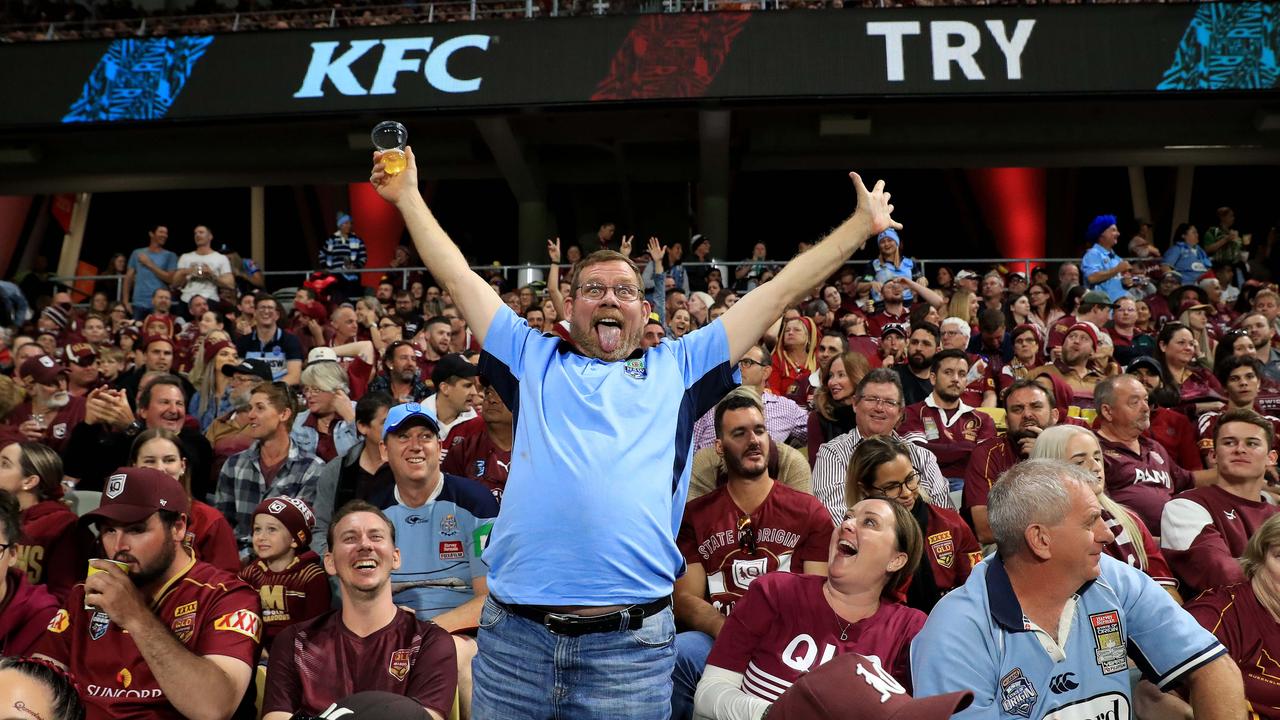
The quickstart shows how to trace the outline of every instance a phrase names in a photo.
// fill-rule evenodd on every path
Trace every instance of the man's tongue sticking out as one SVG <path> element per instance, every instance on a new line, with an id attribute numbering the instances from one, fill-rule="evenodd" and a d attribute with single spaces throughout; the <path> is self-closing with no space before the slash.
<path id="1" fill-rule="evenodd" d="M 598 321 L 595 326 L 601 350 L 606 353 L 612 353 L 617 351 L 622 344 L 622 328 L 618 321 L 610 319 Z"/>

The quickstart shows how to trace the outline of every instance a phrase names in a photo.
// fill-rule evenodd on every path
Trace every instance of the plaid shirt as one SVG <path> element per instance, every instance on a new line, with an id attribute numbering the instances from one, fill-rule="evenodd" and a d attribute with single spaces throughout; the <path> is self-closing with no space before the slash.
<path id="1" fill-rule="evenodd" d="M 790 438 L 802 446 L 807 439 L 808 429 L 808 411 L 789 398 L 776 395 L 766 390 L 762 397 L 766 429 L 776 444 L 786 444 Z M 695 422 L 693 429 L 694 452 L 715 444 L 714 407 Z"/>
<path id="2" fill-rule="evenodd" d="M 380 391 L 392 396 L 393 401 L 397 404 L 405 401 L 397 396 L 392 392 L 389 376 L 384 373 L 375 377 L 369 384 L 367 392 Z M 421 378 L 415 377 L 410 392 L 413 402 L 420 402 L 432 393 Z"/>
<path id="3" fill-rule="evenodd" d="M 231 456 L 222 467 L 215 496 L 215 507 L 231 524 L 235 532 L 242 557 L 251 550 L 253 511 L 265 497 L 288 496 L 300 499 L 314 507 L 317 487 L 323 463 L 317 458 L 304 452 L 296 443 L 290 442 L 287 458 L 268 489 L 260 467 L 260 440 L 244 451 Z"/>

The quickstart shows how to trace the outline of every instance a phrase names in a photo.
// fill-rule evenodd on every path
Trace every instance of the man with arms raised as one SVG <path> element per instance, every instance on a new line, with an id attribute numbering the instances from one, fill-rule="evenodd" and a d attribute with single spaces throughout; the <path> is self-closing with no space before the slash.
<path id="1" fill-rule="evenodd" d="M 895 224 L 882 183 L 869 192 L 854 173 L 858 211 L 813 249 L 797 257 L 774 278 L 742 298 L 719 320 L 674 341 L 638 353 L 649 304 L 643 300 L 640 269 L 625 256 L 605 251 L 586 257 L 574 269 L 565 303 L 573 344 L 539 334 L 505 306 L 491 286 L 471 271 L 418 192 L 414 154 L 408 149 L 408 169 L 392 177 L 377 162 L 371 180 L 383 198 L 396 204 L 430 272 L 459 307 L 486 351 L 481 361 L 487 376 L 513 392 L 503 399 L 517 414 L 514 463 L 488 550 L 490 596 L 481 615 L 473 707 L 477 717 L 544 716 L 568 706 L 583 716 L 665 718 L 669 715 L 674 627 L 668 602 L 682 563 L 675 537 L 688 487 L 692 422 L 728 390 L 736 362 L 786 307 L 802 298 L 815 278 L 829 275 L 870 236 Z M 625 671 L 626 693 L 619 693 L 617 684 Z M 519 384 L 498 382 L 504 372 Z M 567 673 L 577 680 L 570 685 L 560 680 Z"/>
<path id="2" fill-rule="evenodd" d="M 342 608 L 287 627 L 276 638 L 271 648 L 262 710 L 264 720 L 288 720 L 292 717 L 315 717 L 339 700 L 360 691 L 382 691 L 413 698 L 425 708 L 424 717 L 440 720 L 449 715 L 457 688 L 454 644 L 446 631 L 431 622 L 418 620 L 411 610 L 397 607 L 392 599 L 391 573 L 401 566 L 394 525 L 374 506 L 356 499 L 336 511 L 328 532 L 325 570 L 338 578 Z"/>
<path id="3" fill-rule="evenodd" d="M 1268 420 L 1249 409 L 1234 409 L 1220 416 L 1215 427 L 1216 463 L 1218 478 L 1214 484 L 1189 490 L 1178 495 L 1164 505 L 1160 529 L 1161 548 L 1175 574 L 1191 589 L 1202 591 L 1245 581 L 1245 576 L 1237 561 L 1243 554 L 1249 539 L 1260 526 L 1280 509 L 1266 501 L 1262 491 L 1266 483 L 1266 469 L 1276 463 L 1274 425 Z M 1183 592 L 1185 597 L 1194 597 L 1194 592 Z"/>
<path id="4" fill-rule="evenodd" d="M 180 483 L 166 473 L 148 468 L 122 468 L 108 478 L 100 507 L 84 516 L 83 521 L 96 523 L 107 560 L 92 560 L 93 574 L 75 588 L 36 646 L 36 654 L 68 668 L 87 707 L 89 720 L 190 718 L 226 720 L 246 701 L 251 715 L 253 698 L 245 696 L 258 655 L 262 629 L 257 592 L 231 574 L 194 558 L 183 544 L 187 532 L 189 501 Z M 127 564 L 127 572 L 114 562 Z"/>
<path id="5" fill-rule="evenodd" d="M 888 435 L 905 442 L 895 430 L 903 415 L 902 390 L 896 372 L 887 368 L 878 368 L 869 372 L 859 383 L 855 392 L 855 429 L 822 444 L 817 453 L 812 478 L 813 493 L 830 512 L 834 524 L 842 521 L 848 508 L 846 500 L 846 477 L 849 463 L 856 445 L 865 437 Z M 939 468 L 937 460 L 930 451 L 914 443 L 906 443 L 913 468 L 921 475 L 922 489 L 932 505 L 954 509 L 949 493 L 949 485 Z"/>
<path id="6" fill-rule="evenodd" d="M 965 471 L 962 512 L 973 527 L 980 543 L 987 544 L 994 542 L 988 518 L 988 496 L 991 488 L 1005 471 L 1029 457 L 1036 440 L 1044 429 L 1057 424 L 1059 416 L 1053 395 L 1032 380 L 1017 380 L 1009 389 L 1005 397 L 1006 422 L 1008 429 L 1007 433 L 981 441 L 971 454 Z"/>
<path id="7" fill-rule="evenodd" d="M 768 476 L 768 433 L 759 398 L 750 388 L 741 387 L 730 392 L 714 409 L 716 438 L 715 447 L 727 467 L 727 483 L 688 504 L 677 541 L 688 569 L 675 585 L 674 602 L 676 620 L 690 631 L 677 634 L 672 713 L 675 720 L 692 717 L 694 694 L 715 639 L 737 600 L 742 597 L 750 583 L 767 572 L 778 571 L 825 575 L 832 526 L 827 510 L 816 498 L 776 482 Z"/>
<path id="8" fill-rule="evenodd" d="M 1148 575 L 1104 554 L 1103 547 L 1113 540 L 1090 485 L 1094 478 L 1083 469 L 1057 460 L 1028 460 L 1009 470 L 991 490 L 989 516 L 998 554 L 975 567 L 966 584 L 942 598 L 911 645 L 911 668 L 915 695 L 928 696 L 972 689 L 975 702 L 955 718 L 1118 719 L 1133 717 L 1128 656 L 1161 691 L 1184 684 L 1197 720 L 1238 719 L 1246 716 L 1241 675 L 1223 646 L 1188 615 Z"/>

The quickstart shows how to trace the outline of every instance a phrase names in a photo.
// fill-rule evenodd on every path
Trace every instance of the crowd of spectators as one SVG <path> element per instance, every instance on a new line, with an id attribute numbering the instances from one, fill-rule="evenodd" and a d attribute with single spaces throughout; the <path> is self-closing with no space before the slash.
<path id="1" fill-rule="evenodd" d="M 126 0 L 93 3 L 13 1 L 0 5 L 0 42 L 50 41 L 99 38 L 153 37 L 263 30 L 344 28 L 488 19 L 512 19 L 559 16 L 669 12 L 730 11 L 967 5 L 1085 4 L 1094 0 L 885 0 L 684 0 L 677 2 L 654 0 L 537 0 L 530 5 L 520 0 L 477 0 L 474 9 L 470 0 L 384 4 L 369 0 L 346 3 L 273 0 L 263 3 L 247 0 L 226 4 L 205 0 L 179 7 L 166 3 L 164 12 L 151 12 Z M 1181 2 L 1191 0 L 1103 0 L 1109 3 Z"/>
<path id="2" fill-rule="evenodd" d="M 549 240 L 547 279 L 515 287 L 499 272 L 436 281 L 449 268 L 426 243 L 396 254 L 405 271 L 366 287 L 358 278 L 367 254 L 349 216 L 340 215 L 308 281 L 287 304 L 268 292 L 258 267 L 218 245 L 209 226 L 193 228 L 193 252 L 169 252 L 169 228 L 156 224 L 82 306 L 57 284 L 0 283 L 5 328 L 0 340 L 0 561 L 0 656 L 32 656 L 67 669 L 90 718 L 316 716 L 362 690 L 409 696 L 434 717 L 503 715 L 556 680 L 540 659 L 514 659 L 485 635 L 532 619 L 533 637 L 603 637 L 627 628 L 645 651 L 614 643 L 586 663 L 649 674 L 625 700 L 587 680 L 567 690 L 598 711 L 632 717 L 756 718 L 799 702 L 792 691 L 833 692 L 853 681 L 812 674 L 835 655 L 858 657 L 858 679 L 892 697 L 916 693 L 1037 718 L 1050 711 L 1048 682 L 1069 661 L 1081 688 L 1055 681 L 1056 702 L 1111 693 L 1148 719 L 1235 708 L 1241 691 L 1261 717 L 1280 717 L 1261 656 L 1280 653 L 1276 440 L 1280 420 L 1280 294 L 1258 277 L 1231 209 L 1222 207 L 1204 232 L 1184 225 L 1162 254 L 1144 221 L 1123 232 L 1109 214 L 1089 223 L 1081 262 L 1048 267 L 929 268 L 905 251 L 911 236 L 890 223 L 867 239 L 875 257 L 859 264 L 832 255 L 851 234 L 802 245 L 791 261 L 774 260 L 764 242 L 728 271 L 711 262 L 706 238 L 640 244 L 608 222 L 572 246 Z M 574 531 L 609 526 L 622 550 L 663 564 L 639 527 L 605 518 L 630 504 L 592 487 L 581 517 L 544 518 L 538 504 L 567 501 L 529 483 L 547 464 L 595 453 L 639 493 L 647 467 L 626 465 L 631 443 L 688 463 L 667 501 L 689 500 L 653 525 L 686 570 L 662 593 L 601 604 L 580 581 L 538 576 L 527 597 L 512 597 L 512 558 L 549 555 L 568 576 L 616 561 Z M 595 393 L 681 367 L 686 383 L 653 387 L 678 402 L 683 420 L 620 436 L 606 423 L 655 423 Z M 550 372 L 559 389 L 542 402 L 527 373 L 587 354 L 578 373 Z M 563 526 L 575 543 L 520 535 L 531 514 Z M 570 420 L 567 432 L 545 439 L 576 393 L 601 420 Z M 1011 649 L 964 664 L 994 627 Z M 494 671 L 528 666 L 528 678 L 495 689 Z M 505 569 L 502 598 L 489 594 L 490 567 Z M 492 319 L 476 320 L 477 292 L 493 302 Z M 1128 657 L 1146 674 L 1130 693 Z M 414 251 L 434 260 L 428 271 L 409 267 Z M 697 358 L 696 350 L 732 354 L 728 363 Z M 775 313 L 761 303 L 787 290 Z M 754 328 L 739 348 L 730 332 Z"/>

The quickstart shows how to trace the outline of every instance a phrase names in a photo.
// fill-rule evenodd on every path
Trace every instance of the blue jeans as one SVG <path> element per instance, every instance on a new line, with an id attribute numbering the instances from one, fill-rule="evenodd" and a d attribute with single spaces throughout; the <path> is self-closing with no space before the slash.
<path id="1" fill-rule="evenodd" d="M 506 611 L 490 597 L 485 600 L 479 624 L 478 653 L 472 664 L 474 682 L 472 717 L 479 718 L 558 720 L 625 718 L 632 720 L 669 720 L 675 635 L 673 613 L 669 607 L 645 620 L 641 629 L 589 634 L 577 637 L 555 635 L 539 624 Z"/>
<path id="2" fill-rule="evenodd" d="M 671 701 L 673 720 L 691 720 L 693 716 L 695 691 L 703 673 L 714 642 L 713 638 L 705 633 L 697 631 L 678 632 L 675 642 L 676 652 L 675 668 L 673 672 L 673 689 Z"/>

